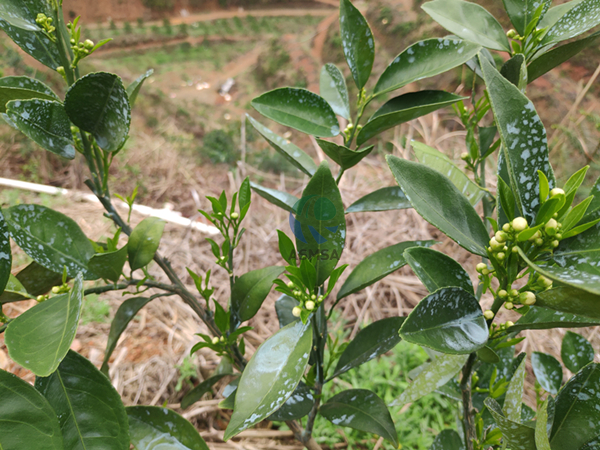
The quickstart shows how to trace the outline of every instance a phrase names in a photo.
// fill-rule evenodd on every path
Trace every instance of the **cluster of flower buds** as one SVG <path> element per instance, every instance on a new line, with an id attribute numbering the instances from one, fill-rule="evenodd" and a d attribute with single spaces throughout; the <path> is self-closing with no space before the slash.
<path id="1" fill-rule="evenodd" d="M 220 343 L 225 343 L 225 339 L 222 335 L 221 337 L 213 337 L 212 340 L 212 344 L 215 345 L 219 344 Z"/>
<path id="2" fill-rule="evenodd" d="M 510 321 L 506 321 L 508 322 L 498 324 L 494 323 L 491 325 L 492 329 L 492 332 L 501 331 L 503 331 L 513 326 L 514 326 L 514 322 Z"/>
<path id="3" fill-rule="evenodd" d="M 56 42 L 56 36 L 53 35 L 56 29 L 52 24 L 54 20 L 50 17 L 47 17 L 44 13 L 39 13 L 36 18 L 36 24 L 41 27 L 43 32 L 52 42 Z"/>
<path id="4" fill-rule="evenodd" d="M 292 313 L 294 317 L 300 317 L 303 310 L 310 312 L 314 311 L 320 306 L 324 299 L 323 295 L 318 296 L 314 294 L 308 294 L 300 290 L 294 283 L 290 281 L 287 285 L 292 291 L 292 296 L 299 302 L 299 306 L 297 306 L 292 309 Z"/>

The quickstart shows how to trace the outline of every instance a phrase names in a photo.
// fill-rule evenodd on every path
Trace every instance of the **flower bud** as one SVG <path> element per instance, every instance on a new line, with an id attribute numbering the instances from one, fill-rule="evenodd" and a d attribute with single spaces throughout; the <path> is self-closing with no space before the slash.
<path id="1" fill-rule="evenodd" d="M 502 230 L 506 232 L 509 232 L 511 228 L 510 224 L 508 223 L 507 223 L 503 225 Z"/>
<path id="2" fill-rule="evenodd" d="M 563 189 L 559 188 L 555 188 L 550 191 L 550 198 L 551 198 L 557 195 L 562 194 L 563 194 L 564 196 L 565 192 Z"/>
<path id="3" fill-rule="evenodd" d="M 490 241 L 490 246 L 493 251 L 497 251 L 502 249 L 504 247 L 503 243 L 498 242 L 494 236 Z"/>
<path id="4" fill-rule="evenodd" d="M 553 281 L 546 277 L 542 275 L 541 274 L 538 278 L 538 281 L 540 285 L 546 288 L 552 287 Z"/>
<path id="5" fill-rule="evenodd" d="M 301 313 L 301 308 L 296 306 L 292 310 L 292 315 L 295 317 L 300 317 Z"/>
<path id="6" fill-rule="evenodd" d="M 36 297 L 36 301 L 41 302 L 42 302 L 47 298 L 44 295 L 40 295 Z"/>
<path id="7" fill-rule="evenodd" d="M 496 256 L 499 261 L 503 261 L 505 258 L 505 253 L 501 252 L 496 255 Z"/>
<path id="8" fill-rule="evenodd" d="M 506 298 L 508 294 L 506 290 L 502 289 L 500 290 L 499 290 L 497 294 L 499 298 Z"/>
<path id="9" fill-rule="evenodd" d="M 463 160 L 467 161 L 470 157 L 469 153 L 467 152 L 463 152 L 462 154 L 461 152 L 460 158 Z"/>
<path id="10" fill-rule="evenodd" d="M 520 294 L 520 299 L 523 304 L 527 305 L 531 305 L 535 304 L 536 300 L 536 297 L 534 293 L 530 291 L 526 291 Z"/>
<path id="11" fill-rule="evenodd" d="M 559 241 L 557 240 L 553 240 L 551 244 L 553 248 L 554 248 L 558 247 L 559 243 Z"/>
<path id="12" fill-rule="evenodd" d="M 504 305 L 504 307 L 508 310 L 512 310 L 514 308 L 514 304 L 511 302 L 506 302 Z"/>
<path id="13" fill-rule="evenodd" d="M 514 326 L 514 322 L 510 321 L 507 321 L 506 323 L 506 327 L 508 328 Z"/>
<path id="14" fill-rule="evenodd" d="M 213 345 L 215 345 L 219 343 L 219 337 L 213 337 L 212 342 Z"/>
<path id="15" fill-rule="evenodd" d="M 489 275 L 490 272 L 489 269 L 485 268 L 487 269 L 483 269 L 481 273 L 483 273 L 481 274 L 485 276 Z"/>
<path id="16" fill-rule="evenodd" d="M 487 269 L 487 265 L 484 263 L 478 263 L 476 267 L 476 271 L 480 273 L 484 272 L 482 271 L 486 269 Z"/>
<path id="17" fill-rule="evenodd" d="M 506 233 L 503 231 L 498 231 L 497 233 L 496 231 L 494 238 L 495 236 L 496 241 L 503 243 L 506 241 L 507 237 Z"/>
<path id="18" fill-rule="evenodd" d="M 540 246 L 542 246 L 544 244 L 544 240 L 542 238 L 538 238 L 534 240 L 535 244 L 535 245 Z"/>
<path id="19" fill-rule="evenodd" d="M 293 282 L 291 281 L 287 283 L 287 287 L 291 289 L 295 286 Z"/>
<path id="20" fill-rule="evenodd" d="M 55 286 L 53 287 L 52 288 L 52 293 L 57 294 L 60 292 L 60 288 L 59 286 Z"/>
<path id="21" fill-rule="evenodd" d="M 84 47 L 89 50 L 93 49 L 95 45 L 93 41 L 88 39 L 84 41 Z"/>
<path id="22" fill-rule="evenodd" d="M 519 218 L 515 218 L 512 222 L 512 226 L 515 231 L 519 232 L 525 230 L 528 226 L 527 220 L 526 219 L 522 217 L 517 217 Z"/>
<path id="23" fill-rule="evenodd" d="M 225 340 L 224 336 L 221 336 L 219 340 L 221 341 L 219 342 L 225 342 Z"/>
<path id="24" fill-rule="evenodd" d="M 545 228 L 545 230 L 548 235 L 555 235 L 557 230 L 558 224 L 558 222 L 553 218 L 552 218 L 546 223 Z"/>
<path id="25" fill-rule="evenodd" d="M 315 302 L 311 300 L 310 300 L 306 302 L 305 306 L 307 310 L 312 311 L 315 307 Z"/>
<path id="26" fill-rule="evenodd" d="M 506 34 L 507 37 L 513 39 L 518 36 L 515 30 L 514 29 L 510 29 Z"/>
<path id="27" fill-rule="evenodd" d="M 518 253 L 518 248 L 519 247 L 515 246 L 513 248 L 512 246 L 511 252 L 514 253 Z"/>
<path id="28" fill-rule="evenodd" d="M 322 302 L 324 300 L 324 296 L 322 295 L 320 295 L 317 300 L 318 302 Z"/>
<path id="29" fill-rule="evenodd" d="M 60 66 L 56 68 L 57 73 L 58 73 L 63 76 L 65 76 L 66 73 L 64 67 L 62 66 Z"/>
<path id="30" fill-rule="evenodd" d="M 558 238 L 558 240 L 562 239 L 562 235 L 561 233 L 557 233 L 555 236 L 557 240 Z"/>
<path id="31" fill-rule="evenodd" d="M 509 296 L 512 298 L 518 297 L 519 293 L 518 290 L 514 289 L 513 289 L 509 292 Z"/>
<path id="32" fill-rule="evenodd" d="M 239 214 L 237 212 L 233 212 L 232 214 L 231 212 L 231 219 L 235 219 L 234 220 L 239 218 Z"/>
<path id="33" fill-rule="evenodd" d="M 495 315 L 494 315 L 493 311 L 490 310 L 486 310 L 483 314 L 485 318 L 485 319 L 489 320 L 493 319 Z"/>
<path id="34" fill-rule="evenodd" d="M 542 236 L 539 230 L 537 231 L 536 231 L 534 235 L 530 238 L 528 239 L 531 241 L 535 241 L 537 239 L 541 238 Z"/>
<path id="35" fill-rule="evenodd" d="M 313 299 L 313 301 L 317 299 L 317 296 L 314 294 L 310 297 L 312 301 Z"/>

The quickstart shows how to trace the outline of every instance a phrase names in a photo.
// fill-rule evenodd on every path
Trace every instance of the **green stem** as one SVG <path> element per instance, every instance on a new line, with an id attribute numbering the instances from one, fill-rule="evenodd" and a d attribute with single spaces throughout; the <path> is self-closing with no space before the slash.
<path id="1" fill-rule="evenodd" d="M 95 294 L 99 294 L 112 291 L 122 290 L 126 289 L 131 286 L 137 286 L 141 283 L 142 285 L 150 288 L 154 288 L 163 290 L 175 294 L 176 290 L 175 286 L 149 280 L 145 281 L 132 279 L 127 282 L 123 283 L 108 285 L 92 288 L 86 289 L 83 295 Z"/>

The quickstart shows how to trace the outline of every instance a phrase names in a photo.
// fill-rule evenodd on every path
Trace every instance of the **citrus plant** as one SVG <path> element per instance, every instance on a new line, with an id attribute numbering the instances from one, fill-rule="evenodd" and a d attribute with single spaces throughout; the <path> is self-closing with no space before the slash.
<path id="1" fill-rule="evenodd" d="M 382 399 L 357 385 L 325 399 L 322 387 L 340 375 L 391 350 L 401 339 L 430 349 L 431 359 L 394 403 L 404 406 L 436 390 L 460 403 L 461 427 L 438 434 L 433 449 L 591 449 L 599 447 L 600 369 L 593 362 L 594 350 L 582 336 L 568 332 L 560 356 L 573 375 L 563 386 L 563 365 L 552 356 L 534 352 L 530 358 L 540 387 L 536 412 L 522 403 L 526 354 L 514 355 L 520 330 L 600 325 L 598 264 L 600 207 L 598 182 L 587 200 L 573 205 L 587 168 L 580 170 L 559 188 L 549 161 L 545 128 L 525 94 L 527 84 L 596 41 L 596 34 L 557 47 L 558 43 L 582 34 L 600 23 L 600 4 L 594 0 L 575 0 L 562 6 L 505 0 L 506 9 L 515 29 L 505 33 L 496 20 L 480 6 L 459 0 L 434 0 L 422 8 L 455 35 L 416 42 L 395 58 L 373 86 L 369 83 L 375 55 L 374 37 L 365 18 L 349 0 L 340 1 L 340 24 L 343 48 L 358 99 L 352 107 L 343 71 L 329 63 L 321 71 L 321 96 L 303 89 L 279 88 L 259 96 L 251 104 L 265 117 L 314 137 L 338 170 L 335 177 L 327 161 L 317 166 L 308 154 L 249 116 L 256 131 L 310 179 L 300 198 L 243 180 L 234 196 L 209 197 L 213 211 L 201 211 L 222 235 L 218 241 L 209 240 L 218 267 L 229 274 L 230 294 L 226 308 L 214 298 L 209 276 L 188 271 L 199 293 L 191 293 L 167 260 L 157 252 L 165 223 L 152 217 L 134 227 L 114 209 L 109 185 L 109 167 L 128 139 L 131 110 L 149 71 L 125 89 L 119 76 L 101 72 L 81 76 L 78 64 L 105 43 L 82 40 L 78 20 L 65 24 L 58 0 L 0 0 L 0 27 L 21 49 L 63 76 L 68 90 L 62 99 L 39 80 L 23 77 L 0 78 L 0 112 L 4 120 L 47 150 L 68 159 L 83 157 L 89 170 L 88 188 L 97 196 L 117 229 L 107 242 L 91 242 L 73 220 L 39 204 L 3 208 L 0 217 L 0 304 L 37 298 L 39 304 L 15 318 L 0 317 L 10 358 L 36 375 L 35 387 L 1 370 L 0 446 L 4 449 L 100 449 L 208 448 L 193 426 L 170 409 L 143 406 L 125 407 L 107 377 L 110 357 L 124 329 L 139 310 L 156 298 L 176 295 L 189 305 L 210 330 L 193 349 L 210 348 L 223 358 L 219 370 L 183 397 L 181 407 L 188 408 L 224 377 L 231 379 L 220 407 L 234 410 L 224 436 L 226 440 L 264 420 L 286 423 L 303 446 L 320 449 L 312 428 L 320 416 L 337 425 L 379 435 L 397 449 L 400 445 L 393 419 Z M 466 173 L 437 150 L 414 141 L 415 162 L 391 156 L 386 160 L 399 185 L 377 190 L 345 208 L 338 186 L 344 174 L 373 151 L 368 142 L 390 128 L 452 104 L 467 130 Z M 435 241 L 404 241 L 369 255 L 343 279 L 346 214 L 413 208 L 426 220 L 482 261 L 477 267 L 479 282 L 475 287 L 467 271 L 452 258 L 431 248 Z M 350 343 L 340 342 L 328 334 L 328 323 L 339 302 L 408 264 L 430 292 L 407 317 L 389 317 L 363 328 Z M 289 212 L 293 239 L 279 231 L 279 249 L 285 265 L 261 268 L 238 276 L 233 259 L 244 233 L 242 223 L 250 208 L 251 190 Z M 101 371 L 69 348 L 76 332 L 84 296 L 119 290 L 129 295 L 115 314 Z M 485 96 L 469 99 L 444 91 L 416 91 L 387 100 L 368 120 L 363 120 L 368 104 L 419 79 L 433 76 L 465 64 L 484 82 Z M 281 328 L 246 359 L 244 333 L 273 287 L 282 294 L 275 304 Z M 35 261 L 19 273 L 12 275 L 11 240 Z M 488 160 L 497 164 L 498 188 L 495 196 L 486 188 L 485 169 Z M 495 316 L 501 308 L 518 310 L 519 321 L 499 323 Z M 157 281 L 146 268 L 153 260 L 169 282 Z M 489 50 L 508 52 L 509 59 L 499 69 Z M 479 306 L 484 294 L 494 297 L 489 310 Z M 131 207 L 137 192 L 124 199 Z M 338 115 L 349 123 L 342 131 Z M 119 248 L 121 235 L 127 236 L 127 244 Z M 476 211 L 481 202 L 484 218 Z M 86 287 L 87 280 L 101 286 Z"/>

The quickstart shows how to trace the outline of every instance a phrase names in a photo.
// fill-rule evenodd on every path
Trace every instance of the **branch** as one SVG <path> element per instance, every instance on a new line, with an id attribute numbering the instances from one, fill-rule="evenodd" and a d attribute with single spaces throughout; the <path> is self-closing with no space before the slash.
<path id="1" fill-rule="evenodd" d="M 462 394 L 463 412 L 463 421 L 466 449 L 467 450 L 474 450 L 474 440 L 476 439 L 475 426 L 472 414 L 473 405 L 472 407 L 471 386 L 471 375 L 476 358 L 476 353 L 470 354 L 466 364 L 463 368 L 460 386 Z"/>

